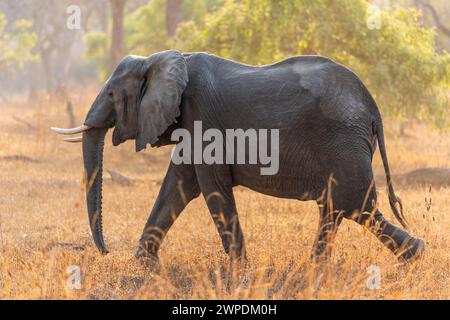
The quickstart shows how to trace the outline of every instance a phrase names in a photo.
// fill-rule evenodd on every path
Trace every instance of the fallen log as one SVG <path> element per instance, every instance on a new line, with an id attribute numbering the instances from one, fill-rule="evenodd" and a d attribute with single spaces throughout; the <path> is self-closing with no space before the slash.
<path id="1" fill-rule="evenodd" d="M 32 158 L 28 156 L 19 154 L 14 154 L 16 155 L 10 155 L 2 156 L 0 157 L 0 161 L 20 161 L 32 163 L 39 163 L 39 160 Z"/>
<path id="2" fill-rule="evenodd" d="M 394 186 L 407 187 L 430 186 L 434 188 L 446 187 L 450 187 L 450 168 L 445 168 L 434 167 L 430 168 L 421 168 L 402 174 L 397 175 L 393 175 L 393 182 Z M 376 180 L 380 181 L 381 177 Z M 385 180 L 385 178 L 382 179 Z"/>
<path id="3" fill-rule="evenodd" d="M 123 186 L 132 186 L 134 183 L 132 179 L 125 176 L 116 171 L 108 169 L 107 168 L 107 172 L 108 172 L 113 183 L 116 183 Z"/>

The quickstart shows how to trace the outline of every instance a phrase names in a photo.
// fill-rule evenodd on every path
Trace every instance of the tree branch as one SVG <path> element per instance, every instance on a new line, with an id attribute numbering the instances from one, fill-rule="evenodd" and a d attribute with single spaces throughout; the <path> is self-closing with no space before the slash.
<path id="1" fill-rule="evenodd" d="M 421 6 L 428 9 L 430 12 L 437 28 L 439 29 L 439 31 L 446 35 L 446 36 L 450 38 L 450 29 L 447 27 L 442 23 L 436 10 L 431 4 L 423 2 L 422 0 L 416 0 L 416 3 L 420 3 Z"/>

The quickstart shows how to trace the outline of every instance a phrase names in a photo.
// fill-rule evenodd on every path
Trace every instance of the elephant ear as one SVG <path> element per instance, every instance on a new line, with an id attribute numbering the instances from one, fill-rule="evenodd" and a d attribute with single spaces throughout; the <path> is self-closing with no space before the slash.
<path id="1" fill-rule="evenodd" d="M 155 54 L 147 58 L 146 64 L 145 77 L 141 91 L 141 97 L 138 114 L 138 121 L 136 139 L 136 152 L 146 148 L 147 144 L 154 144 L 158 141 L 158 137 L 162 135 L 170 125 L 176 122 L 176 118 L 180 115 L 180 110 L 181 96 L 187 85 L 188 81 L 187 63 L 182 54 L 177 51 L 171 50 Z"/>

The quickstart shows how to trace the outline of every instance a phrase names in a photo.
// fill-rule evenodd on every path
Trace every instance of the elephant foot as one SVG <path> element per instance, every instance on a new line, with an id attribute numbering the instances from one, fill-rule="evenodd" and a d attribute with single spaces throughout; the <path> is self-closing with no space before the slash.
<path id="1" fill-rule="evenodd" d="M 141 247 L 139 247 L 136 252 L 134 256 L 138 260 L 140 264 L 146 271 L 155 273 L 159 273 L 161 270 L 161 265 L 159 257 L 155 254 L 151 254 Z"/>
<path id="2" fill-rule="evenodd" d="M 416 238 L 411 237 L 407 243 L 407 244 L 402 247 L 399 251 L 399 253 L 401 253 L 398 257 L 399 261 L 403 263 L 407 262 L 411 262 L 420 258 L 423 254 L 425 245 L 423 240 Z"/>

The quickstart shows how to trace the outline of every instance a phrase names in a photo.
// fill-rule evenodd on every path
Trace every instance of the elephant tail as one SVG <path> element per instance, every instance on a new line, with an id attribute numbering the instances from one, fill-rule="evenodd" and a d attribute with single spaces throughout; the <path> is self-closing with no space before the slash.
<path id="1" fill-rule="evenodd" d="M 397 219 L 406 230 L 407 228 L 407 222 L 403 214 L 403 208 L 402 203 L 400 198 L 395 195 L 390 172 L 387 156 L 385 145 L 383 127 L 381 116 L 378 116 L 376 121 L 374 123 L 375 134 L 377 138 L 380 152 L 385 172 L 387 182 L 390 206 L 394 214 Z M 396 204 L 398 204 L 399 210 L 397 209 Z"/>

